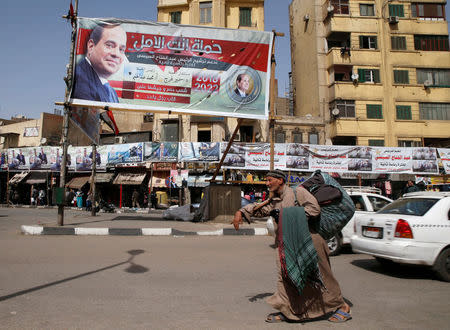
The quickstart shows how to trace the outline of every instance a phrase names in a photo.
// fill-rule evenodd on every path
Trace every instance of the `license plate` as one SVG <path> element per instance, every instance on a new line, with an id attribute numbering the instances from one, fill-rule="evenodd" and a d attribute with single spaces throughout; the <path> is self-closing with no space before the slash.
<path id="1" fill-rule="evenodd" d="M 362 234 L 364 237 L 380 239 L 383 237 L 383 229 L 379 227 L 369 227 L 363 226 L 362 229 Z"/>

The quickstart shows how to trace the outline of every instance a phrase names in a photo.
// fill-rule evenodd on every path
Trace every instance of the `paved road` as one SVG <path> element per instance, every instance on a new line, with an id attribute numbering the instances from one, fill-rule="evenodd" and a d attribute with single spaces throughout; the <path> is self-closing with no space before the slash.
<path id="1" fill-rule="evenodd" d="M 274 250 L 270 246 L 272 238 L 259 236 L 241 237 L 226 236 L 216 237 L 188 236 L 184 237 L 62 236 L 23 236 L 19 231 L 20 224 L 36 224 L 45 220 L 54 221 L 55 211 L 42 210 L 0 209 L 0 328 L 5 329 L 267 329 L 275 327 L 289 329 L 304 327 L 315 329 L 330 328 L 330 322 L 320 321 L 304 324 L 269 325 L 264 322 L 265 315 L 273 311 L 262 299 L 273 292 L 275 283 Z M 420 267 L 400 267 L 386 271 L 370 256 L 348 253 L 331 259 L 334 271 L 341 285 L 345 297 L 352 305 L 353 320 L 333 327 L 342 329 L 443 329 L 449 326 L 448 299 L 450 292 L 450 284 L 435 280 L 428 269 Z M 73 217 L 84 218 L 83 213 L 67 212 L 68 221 Z M 95 220 L 102 221 L 104 214 Z"/>

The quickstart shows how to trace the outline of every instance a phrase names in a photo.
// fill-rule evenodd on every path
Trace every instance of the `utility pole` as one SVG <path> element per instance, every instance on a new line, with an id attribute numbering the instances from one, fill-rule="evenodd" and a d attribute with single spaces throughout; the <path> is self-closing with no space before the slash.
<path id="1" fill-rule="evenodd" d="M 68 137 L 69 120 L 70 112 L 69 100 L 70 92 L 72 86 L 73 80 L 73 64 L 75 48 L 77 26 L 76 25 L 76 20 L 78 9 L 78 0 L 75 0 L 75 5 L 73 13 L 69 13 L 69 15 L 63 17 L 71 20 L 72 26 L 70 57 L 69 63 L 67 67 L 67 75 L 64 79 L 66 83 L 66 87 L 64 105 L 63 130 L 62 133 L 62 150 L 63 148 L 60 175 L 60 188 L 64 190 L 63 197 L 64 201 L 58 205 L 58 225 L 63 227 L 64 223 L 64 218 L 65 190 L 67 166 Z"/>

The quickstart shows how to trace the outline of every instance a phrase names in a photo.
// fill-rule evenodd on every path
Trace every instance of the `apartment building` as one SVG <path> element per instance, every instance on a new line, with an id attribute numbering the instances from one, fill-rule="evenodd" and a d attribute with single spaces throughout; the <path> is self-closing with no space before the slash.
<path id="1" fill-rule="evenodd" d="M 264 0 L 247 0 L 243 1 L 231 0 L 214 0 L 210 1 L 194 0 L 158 0 L 158 22 L 171 22 L 177 24 L 221 27 L 235 29 L 264 30 Z M 153 124 L 153 141 L 190 141 L 195 142 L 228 141 L 237 124 L 237 119 L 221 117 L 208 117 L 185 115 L 177 115 L 155 114 Z M 246 142 L 259 141 L 268 141 L 268 121 L 245 119 L 241 125 L 237 140 Z"/>
<path id="2" fill-rule="evenodd" d="M 293 0 L 289 9 L 290 21 L 292 71 L 292 90 L 295 116 L 308 118 L 316 123 L 309 126 L 309 131 L 318 131 L 320 144 L 383 146 L 400 147 L 426 146 L 450 147 L 450 57 L 447 20 L 445 13 L 445 1 L 329 0 Z"/>

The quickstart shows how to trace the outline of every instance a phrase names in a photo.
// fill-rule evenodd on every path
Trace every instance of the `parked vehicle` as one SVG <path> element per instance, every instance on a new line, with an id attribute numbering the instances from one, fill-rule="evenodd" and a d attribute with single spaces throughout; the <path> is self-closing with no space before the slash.
<path id="1" fill-rule="evenodd" d="M 345 186 L 343 187 L 350 196 L 354 203 L 356 208 L 355 214 L 352 218 L 339 234 L 327 241 L 331 256 L 338 255 L 344 245 L 348 245 L 351 244 L 351 237 L 354 232 L 354 220 L 360 216 L 373 213 L 379 210 L 388 204 L 392 202 L 392 200 L 381 195 L 381 190 L 377 188 L 372 187 Z"/>
<path id="2" fill-rule="evenodd" d="M 441 280 L 450 281 L 450 192 L 415 192 L 406 194 L 401 198 L 388 205 L 374 214 L 358 217 L 355 221 L 356 231 L 351 239 L 352 248 L 356 252 L 372 255 L 382 264 L 396 263 L 417 264 L 431 266 Z"/>

